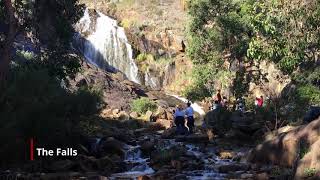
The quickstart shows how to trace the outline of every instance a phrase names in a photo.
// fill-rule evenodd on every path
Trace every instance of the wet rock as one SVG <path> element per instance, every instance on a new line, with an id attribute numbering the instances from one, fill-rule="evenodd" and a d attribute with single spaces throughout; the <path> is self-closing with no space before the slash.
<path id="1" fill-rule="evenodd" d="M 101 153 L 106 155 L 109 154 L 116 154 L 120 156 L 121 157 L 123 157 L 125 153 L 124 149 L 125 149 L 126 144 L 118 140 L 113 138 L 114 137 L 110 137 L 106 139 L 102 139 L 101 142 L 100 149 Z"/>
<path id="2" fill-rule="evenodd" d="M 141 147 L 142 152 L 146 154 L 150 154 L 153 149 L 154 151 L 155 147 L 155 141 L 153 140 L 149 141 L 146 141 L 144 142 L 140 145 Z"/>
<path id="3" fill-rule="evenodd" d="M 171 180 L 187 180 L 188 179 L 186 175 L 182 174 L 179 174 L 171 178 L 169 179 Z"/>
<path id="4" fill-rule="evenodd" d="M 235 153 L 231 151 L 222 151 L 218 153 L 218 156 L 222 159 L 233 159 L 234 156 L 235 158 Z"/>
<path id="5" fill-rule="evenodd" d="M 239 171 L 246 171 L 250 169 L 250 165 L 246 164 L 230 164 L 226 165 L 222 165 L 218 167 L 219 172 L 224 173 Z"/>
<path id="6" fill-rule="evenodd" d="M 171 166 L 179 172 L 181 171 L 182 167 L 182 162 L 178 160 L 171 160 Z"/>
<path id="7" fill-rule="evenodd" d="M 162 133 L 161 138 L 165 139 L 169 139 L 174 138 L 176 130 L 175 126 L 174 128 L 171 128 L 166 130 Z"/>
<path id="8" fill-rule="evenodd" d="M 79 155 L 78 154 L 77 159 L 78 163 L 82 171 L 87 171 L 85 172 L 92 171 L 95 169 L 97 169 L 97 165 L 96 160 L 95 158 L 91 156 Z"/>
<path id="9" fill-rule="evenodd" d="M 53 171 L 67 171 L 71 169 L 73 166 L 74 168 L 75 163 L 73 161 L 67 160 L 62 160 L 60 161 L 54 162 L 51 166 L 50 170 L 51 169 Z"/>
<path id="10" fill-rule="evenodd" d="M 112 159 L 107 156 L 104 157 L 97 160 L 97 165 L 98 169 L 111 170 L 114 165 L 115 167 L 115 165 Z"/>
<path id="11" fill-rule="evenodd" d="M 151 180 L 153 179 L 149 176 L 145 175 L 144 176 L 140 176 L 136 179 L 139 180 Z"/>
<path id="12" fill-rule="evenodd" d="M 269 180 L 269 177 L 267 173 L 258 173 L 260 174 L 256 174 L 254 177 L 255 180 Z"/>
<path id="13" fill-rule="evenodd" d="M 176 136 L 176 141 L 179 142 L 183 142 L 198 143 L 208 143 L 209 139 L 207 135 L 199 134 L 190 134 L 192 135 L 184 136 Z"/>
<path id="14" fill-rule="evenodd" d="M 40 175 L 40 179 L 46 180 L 61 179 L 70 179 L 71 177 L 75 177 L 79 176 L 78 177 L 82 175 L 79 173 L 70 172 L 68 173 L 44 173 Z M 25 179 L 28 179 L 30 178 L 30 176 L 27 178 Z M 33 179 L 32 177 L 31 179 Z M 35 177 L 34 179 L 36 179 Z"/>
<path id="15" fill-rule="evenodd" d="M 245 179 L 252 178 L 255 176 L 253 174 L 245 173 L 243 174 L 241 174 L 240 178 Z"/>

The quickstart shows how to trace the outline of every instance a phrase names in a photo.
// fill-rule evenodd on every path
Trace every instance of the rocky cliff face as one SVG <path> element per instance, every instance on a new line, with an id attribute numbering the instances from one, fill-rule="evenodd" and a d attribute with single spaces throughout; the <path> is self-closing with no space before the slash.
<path id="1" fill-rule="evenodd" d="M 117 19 L 120 25 L 125 29 L 127 38 L 134 49 L 134 57 L 138 65 L 141 82 L 146 85 L 155 89 L 162 89 L 178 93 L 184 90 L 184 88 L 192 83 L 191 77 L 192 67 L 192 62 L 186 57 L 185 50 L 188 46 L 185 34 L 185 29 L 188 21 L 185 0 L 156 0 L 152 1 L 146 0 L 109 0 L 105 1 L 99 0 L 94 1 L 82 0 L 81 2 L 86 4 L 88 8 L 93 8 Z M 282 74 L 274 64 L 263 61 L 252 65 L 234 65 L 230 64 L 230 71 L 234 73 L 244 67 L 246 72 L 245 76 L 249 77 L 246 81 L 248 90 L 255 96 L 278 96 L 282 91 L 290 82 L 290 78 Z M 232 95 L 233 78 L 228 80 L 228 88 L 222 88 L 226 95 Z M 152 60 L 148 59 L 144 59 L 138 62 L 140 54 L 148 56 L 152 56 Z M 217 79 L 214 79 L 215 87 L 221 87 L 222 82 Z M 257 82 L 253 76 L 259 76 L 259 81 Z"/>
<path id="2" fill-rule="evenodd" d="M 184 35 L 187 19 L 185 8 L 183 1 L 164 0 L 150 1 L 145 0 L 125 1 L 95 1 L 95 2 L 83 0 L 81 2 L 86 4 L 87 7 L 95 9 L 117 19 L 119 23 L 125 30 L 129 41 L 134 49 L 134 58 L 138 58 L 139 54 L 147 55 L 153 57 L 153 61 L 144 61 L 139 63 L 139 71 L 141 83 L 156 89 L 164 89 L 172 91 L 179 91 L 191 81 L 189 77 L 185 77 L 191 74 L 192 62 L 186 58 L 184 52 L 186 45 L 186 39 Z"/>

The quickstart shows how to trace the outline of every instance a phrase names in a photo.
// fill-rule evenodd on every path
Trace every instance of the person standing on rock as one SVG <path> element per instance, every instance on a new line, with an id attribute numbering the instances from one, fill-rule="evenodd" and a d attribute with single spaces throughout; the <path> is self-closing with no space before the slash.
<path id="1" fill-rule="evenodd" d="M 194 125 L 194 111 L 192 107 L 191 108 L 191 104 L 189 101 L 187 104 L 187 109 L 185 110 L 187 118 L 187 125 L 189 129 L 189 134 L 192 134 L 193 133 Z"/>
<path id="2" fill-rule="evenodd" d="M 177 105 L 177 107 L 174 112 L 174 120 L 177 128 L 176 130 L 177 134 L 184 134 L 186 128 L 185 125 L 185 112 L 184 112 L 182 107 L 181 105 Z"/>
<path id="3" fill-rule="evenodd" d="M 260 99 L 258 96 L 256 99 L 256 106 L 261 108 L 262 107 L 264 102 L 263 97 L 264 96 L 260 96 Z"/>
<path id="4" fill-rule="evenodd" d="M 221 90 L 218 90 L 216 95 L 214 99 L 214 101 L 218 101 L 219 104 L 221 104 L 222 98 L 221 94 Z"/>

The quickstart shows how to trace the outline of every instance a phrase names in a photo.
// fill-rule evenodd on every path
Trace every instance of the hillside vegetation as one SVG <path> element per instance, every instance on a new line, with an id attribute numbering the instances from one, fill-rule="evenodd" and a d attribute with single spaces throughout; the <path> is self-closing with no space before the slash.
<path id="1" fill-rule="evenodd" d="M 228 0 L 224 1 L 214 0 L 198 0 L 189 2 L 189 8 L 190 22 L 187 30 L 189 43 L 188 54 L 196 66 L 194 70 L 194 85 L 189 88 L 185 94 L 191 98 L 196 99 L 201 99 L 207 96 L 211 96 L 212 91 L 216 88 L 213 81 L 220 81 L 222 85 L 218 88 L 223 88 L 231 85 L 232 94 L 236 97 L 240 97 L 248 94 L 248 88 L 250 81 L 262 85 L 265 81 L 260 73 L 255 74 L 250 72 L 248 67 L 254 66 L 258 63 L 264 61 L 275 63 L 284 75 L 288 75 L 293 80 L 290 85 L 294 84 L 296 88 L 290 93 L 296 98 L 289 98 L 296 101 L 300 104 L 315 105 L 319 105 L 320 90 L 319 89 L 320 83 L 319 52 L 320 28 L 319 30 L 320 16 L 320 2 L 316 0 L 308 1 L 282 1 L 278 0 L 268 1 L 238 0 Z"/>

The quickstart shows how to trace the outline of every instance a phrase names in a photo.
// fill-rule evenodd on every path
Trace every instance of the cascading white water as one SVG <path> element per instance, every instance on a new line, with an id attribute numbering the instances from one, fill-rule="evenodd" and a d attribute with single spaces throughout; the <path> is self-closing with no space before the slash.
<path id="1" fill-rule="evenodd" d="M 204 114 L 205 116 L 205 111 L 203 109 L 200 105 L 196 103 L 192 103 L 191 106 L 194 110 L 196 112 L 203 116 Z M 172 96 L 186 103 L 188 102 L 188 99 L 175 95 L 169 95 Z"/>
<path id="2" fill-rule="evenodd" d="M 148 162 L 149 158 L 142 158 L 142 153 L 140 149 L 140 146 L 129 146 L 128 144 L 125 154 L 125 160 L 124 162 L 128 164 L 132 164 L 135 165 L 126 172 L 119 173 L 115 174 L 112 174 L 110 178 L 111 180 L 116 179 L 121 179 L 121 178 L 125 179 L 130 177 L 130 179 L 138 179 L 139 176 L 148 175 L 152 174 L 155 172 L 148 164 Z"/>
<path id="3" fill-rule="evenodd" d="M 138 68 L 134 61 L 133 56 L 133 52 L 132 47 L 129 43 L 127 38 L 125 34 L 124 28 L 117 25 L 117 21 L 107 16 L 100 12 L 97 12 L 97 17 L 96 21 L 95 28 L 91 28 L 94 25 L 88 9 L 87 8 L 84 15 L 77 24 L 78 34 L 75 36 L 73 45 L 82 53 L 90 63 L 94 64 L 100 68 L 104 69 L 115 70 L 119 71 L 125 74 L 129 80 L 140 83 L 138 72 Z M 90 34 L 86 37 L 82 34 Z M 91 31 L 90 28 L 95 30 Z"/>

